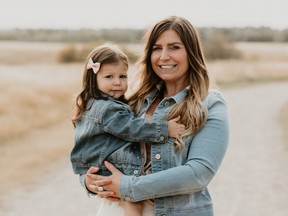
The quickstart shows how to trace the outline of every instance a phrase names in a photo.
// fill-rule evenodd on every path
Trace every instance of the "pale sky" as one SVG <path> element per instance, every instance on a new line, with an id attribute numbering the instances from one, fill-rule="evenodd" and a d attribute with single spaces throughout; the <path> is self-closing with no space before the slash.
<path id="1" fill-rule="evenodd" d="M 240 27 L 251 26 L 255 27 L 264 26 L 279 29 L 288 28 L 288 19 L 287 0 L 200 0 L 196 1 L 192 0 L 45 0 L 2 0 L 0 8 L 0 29 L 23 28 L 61 28 L 68 29 L 91 28 L 95 29 L 104 28 L 145 28 L 151 26 L 158 20 L 167 16 L 172 15 L 182 16 L 189 20 L 195 27 Z"/>

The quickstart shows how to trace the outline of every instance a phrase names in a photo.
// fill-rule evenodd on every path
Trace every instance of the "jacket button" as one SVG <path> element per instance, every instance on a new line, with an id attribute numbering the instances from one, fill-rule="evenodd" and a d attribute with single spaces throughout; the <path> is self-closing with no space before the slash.
<path id="1" fill-rule="evenodd" d="M 131 197 L 130 197 L 126 195 L 125 198 L 124 196 L 125 201 L 131 202 L 132 201 Z"/>
<path id="2" fill-rule="evenodd" d="M 161 155 L 160 154 L 156 154 L 155 157 L 157 160 L 161 159 Z"/>
<path id="3" fill-rule="evenodd" d="M 167 102 L 169 101 L 165 102 L 165 106 L 169 106 L 169 102 Z"/>
<path id="4" fill-rule="evenodd" d="M 164 136 L 160 136 L 160 140 L 162 141 L 166 138 Z"/>
<path id="5" fill-rule="evenodd" d="M 134 170 L 133 174 L 134 173 L 136 176 L 138 174 L 138 170 Z"/>

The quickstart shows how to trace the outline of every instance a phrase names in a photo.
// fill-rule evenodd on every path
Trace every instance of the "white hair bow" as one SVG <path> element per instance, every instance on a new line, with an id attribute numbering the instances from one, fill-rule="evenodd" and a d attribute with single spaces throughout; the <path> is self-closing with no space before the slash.
<path id="1" fill-rule="evenodd" d="M 95 64 L 91 58 L 89 58 L 86 69 L 92 69 L 95 75 L 99 70 L 100 68 L 100 63 L 99 62 L 95 62 Z"/>

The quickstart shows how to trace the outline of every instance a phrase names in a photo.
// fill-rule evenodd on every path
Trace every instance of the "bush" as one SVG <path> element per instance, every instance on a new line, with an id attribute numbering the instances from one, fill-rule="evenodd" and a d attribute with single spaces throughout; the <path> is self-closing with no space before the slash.
<path id="1" fill-rule="evenodd" d="M 124 51 L 128 58 L 130 63 L 134 64 L 138 59 L 139 57 L 139 55 L 132 51 L 124 45 L 120 45 L 120 48 Z"/>
<path id="2" fill-rule="evenodd" d="M 223 34 L 219 32 L 211 32 L 210 35 L 203 39 L 203 49 L 205 56 L 207 60 L 227 59 L 237 59 L 242 57 L 242 53 L 233 46 L 233 44 L 226 40 Z"/>
<path id="3" fill-rule="evenodd" d="M 84 62 L 89 53 L 91 52 L 93 48 L 97 46 L 98 45 L 92 44 L 80 44 L 70 43 L 72 44 L 68 44 L 61 49 L 58 54 L 58 62 L 63 63 L 83 62 Z"/>
<path id="4" fill-rule="evenodd" d="M 64 63 L 68 63 L 77 61 L 77 52 L 78 52 L 76 48 L 75 44 L 69 44 L 59 51 L 58 56 L 58 61 Z"/>
<path id="5" fill-rule="evenodd" d="M 100 42 L 96 43 L 92 43 L 76 44 L 67 44 L 64 48 L 59 51 L 58 56 L 58 62 L 63 63 L 82 62 L 84 62 L 88 55 L 93 49 L 101 44 Z M 125 52 L 129 59 L 130 63 L 134 63 L 138 59 L 138 55 L 137 54 L 133 52 L 124 45 L 119 45 L 120 48 Z"/>

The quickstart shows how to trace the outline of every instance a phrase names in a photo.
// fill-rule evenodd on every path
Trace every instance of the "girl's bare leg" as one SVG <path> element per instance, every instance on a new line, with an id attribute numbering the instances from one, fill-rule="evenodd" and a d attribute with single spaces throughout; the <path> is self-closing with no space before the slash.
<path id="1" fill-rule="evenodd" d="M 125 216 L 142 216 L 143 206 L 144 205 L 140 202 L 135 203 L 127 202 L 123 202 L 123 206 L 125 214 Z"/>

